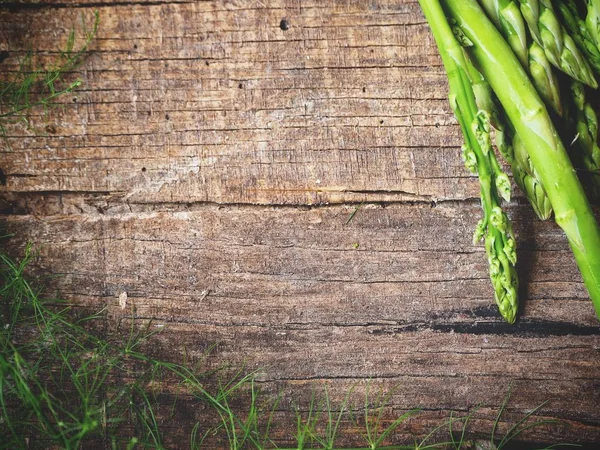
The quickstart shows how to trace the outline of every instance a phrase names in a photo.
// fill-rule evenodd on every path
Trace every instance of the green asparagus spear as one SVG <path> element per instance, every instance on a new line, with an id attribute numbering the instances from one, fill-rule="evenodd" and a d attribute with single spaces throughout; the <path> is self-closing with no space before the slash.
<path id="1" fill-rule="evenodd" d="M 536 214 L 541 220 L 545 220 L 551 217 L 552 211 L 552 207 L 545 190 L 539 180 L 539 176 L 532 165 L 522 140 L 515 134 L 512 141 L 513 154 L 515 162 L 512 164 L 513 170 L 513 176 L 516 183 L 526 195 Z"/>
<path id="2" fill-rule="evenodd" d="M 585 59 L 566 30 L 559 21 L 554 11 L 550 0 L 521 0 L 521 10 L 533 38 L 544 50 L 550 62 L 556 67 L 572 77 L 594 88 L 598 86 L 590 67 Z"/>
<path id="3" fill-rule="evenodd" d="M 504 37 L 520 61 L 525 70 L 531 75 L 532 81 L 545 102 L 560 116 L 562 115 L 562 106 L 560 100 L 558 80 L 544 51 L 535 41 L 530 43 L 525 21 L 516 1 L 512 0 L 479 0 L 487 15 Z"/>
<path id="4" fill-rule="evenodd" d="M 566 130 L 562 130 L 567 149 L 573 163 L 579 170 L 579 175 L 586 190 L 593 198 L 600 198 L 600 149 L 597 144 L 597 136 L 598 120 L 595 112 L 587 100 L 583 84 L 576 80 L 569 79 L 563 81 L 567 88 L 562 93 L 566 103 L 565 126 Z M 571 33 L 575 41 L 584 54 L 595 71 L 600 72 L 600 52 L 580 15 L 579 11 L 573 0 L 557 0 L 556 4 L 559 15 L 566 27 Z"/>
<path id="5" fill-rule="evenodd" d="M 501 314 L 510 323 L 514 322 L 517 310 L 517 290 L 518 284 L 515 266 L 516 260 L 515 243 L 508 218 L 501 208 L 496 183 L 498 176 L 497 168 L 492 162 L 493 153 L 489 134 L 489 115 L 477 108 L 471 80 L 468 74 L 468 67 L 463 50 L 456 39 L 438 0 L 420 0 L 425 15 L 430 24 L 448 76 L 450 89 L 449 100 L 462 130 L 465 141 L 463 157 L 467 166 L 477 171 L 480 181 L 482 205 L 484 216 L 477 226 L 474 238 L 476 242 L 485 236 L 485 246 L 490 268 L 490 276 L 494 287 L 495 299 Z"/>
<path id="6" fill-rule="evenodd" d="M 558 81 L 556 76 L 543 49 L 534 40 L 529 47 L 529 55 L 528 66 L 532 81 L 536 89 L 544 101 L 558 116 L 562 116 L 563 110 L 560 95 L 560 91 Z"/>
<path id="7" fill-rule="evenodd" d="M 579 170 L 580 177 L 589 194 L 594 198 L 600 198 L 600 149 L 597 143 L 598 120 L 594 110 L 586 99 L 584 86 L 580 82 L 573 80 L 568 80 L 568 92 L 569 100 L 566 117 L 568 126 L 571 131 L 569 141 L 565 141 L 573 163 Z"/>
<path id="8" fill-rule="evenodd" d="M 522 65 L 526 67 L 528 63 L 527 26 L 520 11 L 518 4 L 512 0 L 481 0 L 481 5 L 492 21 L 501 32 L 519 59 Z"/>
<path id="9" fill-rule="evenodd" d="M 467 49 L 469 54 L 497 96 L 518 135 L 521 139 L 552 205 L 556 221 L 566 234 L 597 313 L 600 320 L 600 231 L 588 201 L 565 149 L 558 136 L 547 110 L 511 49 L 490 21 L 484 18 L 484 13 L 475 0 L 445 0 L 446 7 L 472 46 Z M 422 0 L 422 4 L 437 4 L 437 0 Z M 438 24 L 430 22 L 433 28 Z"/>
<path id="10" fill-rule="evenodd" d="M 510 165 L 515 181 L 527 198 L 539 218 L 544 221 L 551 216 L 552 210 L 549 199 L 541 184 L 521 141 L 516 134 L 494 96 L 490 86 L 478 70 L 472 65 L 471 61 L 467 58 L 468 67 L 477 106 L 479 110 L 486 111 L 490 117 L 492 126 L 496 129 L 496 144 L 500 152 Z M 496 180 L 497 189 L 505 200 L 509 201 L 510 197 L 501 193 L 511 191 L 505 187 L 511 183 L 504 173 L 498 169 L 501 173 Z M 496 168 L 498 163 L 494 157 L 492 163 Z"/>
<path id="11" fill-rule="evenodd" d="M 600 49 L 600 0 L 586 0 L 587 8 L 587 14 L 585 20 L 585 22 L 588 32 L 598 48 Z"/>
<path id="12" fill-rule="evenodd" d="M 510 164 L 514 180 L 526 197 L 540 220 L 546 220 L 550 218 L 552 214 L 552 206 L 535 170 L 521 140 L 516 134 L 509 121 L 502 122 L 502 129 L 496 131 L 496 144 L 500 152 Z"/>
<path id="13" fill-rule="evenodd" d="M 571 35 L 577 46 L 585 56 L 588 62 L 596 74 L 600 73 L 600 49 L 598 48 L 596 38 L 589 31 L 585 21 L 580 17 L 578 9 L 573 0 L 557 0 L 556 5 L 561 21 Z"/>

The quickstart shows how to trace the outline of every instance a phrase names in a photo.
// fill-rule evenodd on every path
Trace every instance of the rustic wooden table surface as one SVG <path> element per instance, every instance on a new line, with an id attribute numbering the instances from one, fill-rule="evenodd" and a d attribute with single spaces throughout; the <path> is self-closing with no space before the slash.
<path id="1" fill-rule="evenodd" d="M 167 355 L 200 355 L 214 345 L 206 364 L 213 368 L 225 363 L 260 370 L 259 382 L 267 393 L 284 392 L 279 414 L 293 422 L 292 403 L 309 401 L 313 389 L 327 386 L 334 403 L 353 386 L 359 396 L 369 384 L 394 391 L 389 408 L 390 418 L 413 407 L 424 408 L 405 435 L 481 404 L 481 427 L 489 425 L 512 384 L 509 419 L 517 418 L 546 400 L 540 417 L 561 419 L 563 424 L 531 432 L 527 440 L 600 443 L 600 328 L 564 236 L 553 222 L 541 223 L 518 194 L 508 207 L 518 240 L 522 307 L 517 325 L 504 325 L 494 306 L 484 249 L 470 241 L 480 213 L 477 180 L 464 169 L 460 156 L 461 136 L 446 99 L 447 85 L 438 54 L 416 0 L 143 1 L 67 0 L 0 6 L 0 49 L 9 52 L 0 70 L 9 74 L 29 46 L 51 57 L 83 15 L 89 21 L 96 10 L 101 18 L 97 38 L 78 73 L 84 84 L 46 117 L 36 109 L 31 117 L 36 130 L 10 126 L 0 163 L 6 182 L 2 189 L 2 220 L 15 237 L 8 241 L 8 251 L 17 256 L 27 240 L 40 249 L 39 270 L 57 275 L 49 281 L 49 288 L 70 300 L 97 308 L 108 306 L 107 329 L 124 316 L 165 326 L 155 348 Z M 127 292 L 127 309 L 120 309 L 118 296 Z M 351 428 L 345 441 L 353 444 Z"/>

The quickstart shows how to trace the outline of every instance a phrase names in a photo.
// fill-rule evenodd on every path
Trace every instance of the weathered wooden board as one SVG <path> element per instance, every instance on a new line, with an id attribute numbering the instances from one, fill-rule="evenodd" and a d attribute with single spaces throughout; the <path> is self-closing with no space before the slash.
<path id="1" fill-rule="evenodd" d="M 461 166 L 459 131 L 447 104 L 445 75 L 416 1 L 319 1 L 75 2 L 0 9 L 0 46 L 11 50 L 0 71 L 11 72 L 28 44 L 52 55 L 78 17 L 99 10 L 101 24 L 92 52 L 78 72 L 85 84 L 46 119 L 34 111 L 33 124 L 54 126 L 42 134 L 11 126 L 0 164 L 6 176 L 1 207 L 6 228 L 15 233 L 8 250 L 16 255 L 28 240 L 41 249 L 37 273 L 59 275 L 48 280 L 48 288 L 78 304 L 108 307 L 108 329 L 130 318 L 164 328 L 153 350 L 166 355 L 186 352 L 198 356 L 216 344 L 207 363 L 213 368 L 225 362 L 261 370 L 261 381 L 268 393 L 284 392 L 280 420 L 293 423 L 292 402 L 308 403 L 313 387 L 326 384 L 337 401 L 357 382 L 356 399 L 360 399 L 368 380 L 385 390 L 396 386 L 389 413 L 420 406 L 427 412 L 410 423 L 414 432 L 450 414 L 483 403 L 488 426 L 512 382 L 514 418 L 549 399 L 541 415 L 566 421 L 571 427 L 556 426 L 528 435 L 533 440 L 600 443 L 600 329 L 564 236 L 554 224 L 539 222 L 524 202 L 517 200 L 508 207 L 518 238 L 523 307 L 518 325 L 506 326 L 496 314 L 483 247 L 471 244 L 471 233 L 480 215 L 477 181 Z M 122 291 L 128 293 L 128 308 L 122 310 L 117 298 Z M 350 425 L 346 442 L 354 443 Z M 360 201 L 365 204 L 348 220 Z M 279 27 L 285 17 L 290 29 Z"/>
<path id="2" fill-rule="evenodd" d="M 367 8 L 358 2 L 327 6 L 290 2 L 263 9 L 258 2 L 224 3 L 193 2 L 180 4 L 97 6 L 102 22 L 94 53 L 82 69 L 83 87 L 57 120 L 56 134 L 10 139 L 16 151 L 8 153 L 5 168 L 12 191 L 120 192 L 131 202 L 200 201 L 294 204 L 373 200 L 422 200 L 476 197 L 477 186 L 464 171 L 457 148 L 460 144 L 455 123 L 447 107 L 445 79 L 417 3 L 387 2 Z M 43 50 L 54 51 L 57 42 L 43 39 L 76 20 L 81 10 L 43 9 L 3 14 L 3 18 L 16 24 L 1 31 L 3 40 L 13 42 L 16 35 L 23 50 L 30 39 Z M 290 23 L 286 32 L 279 25 L 284 16 Z"/>
<path id="3" fill-rule="evenodd" d="M 492 396 L 498 405 L 511 382 L 518 386 L 517 406 L 530 407 L 552 398 L 551 415 L 574 421 L 579 439 L 598 440 L 598 349 L 600 338 L 593 310 L 578 276 L 566 242 L 553 224 L 536 222 L 526 206 L 512 208 L 512 216 L 533 225 L 533 230 L 517 228 L 524 266 L 534 267 L 523 274 L 528 292 L 524 315 L 517 326 L 503 325 L 490 301 L 491 295 L 484 252 L 470 243 L 470 231 L 480 208 L 474 204 L 444 204 L 435 208 L 425 205 L 365 206 L 346 224 L 353 207 L 335 206 L 311 208 L 197 205 L 170 212 L 147 210 L 101 214 L 56 214 L 37 218 L 19 214 L 6 218 L 11 230 L 17 230 L 21 242 L 26 237 L 40 245 L 40 270 L 57 275 L 48 285 L 77 302 L 108 307 L 113 328 L 132 312 L 137 320 L 152 320 L 157 327 L 167 326 L 152 345 L 168 355 L 176 351 L 198 357 L 216 342 L 209 364 L 231 363 L 264 370 L 262 381 L 279 386 L 283 379 L 309 390 L 314 380 L 328 380 L 339 397 L 358 380 L 385 380 L 391 386 L 401 386 L 392 406 L 403 409 L 418 406 L 437 413 L 488 402 Z M 122 311 L 117 299 L 121 291 L 128 294 L 128 308 Z M 544 238 L 533 244 L 520 240 L 531 233 Z"/>

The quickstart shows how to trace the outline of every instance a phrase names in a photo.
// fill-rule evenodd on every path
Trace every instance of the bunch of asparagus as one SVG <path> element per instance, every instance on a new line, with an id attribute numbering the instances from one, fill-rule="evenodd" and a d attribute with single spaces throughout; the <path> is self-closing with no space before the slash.
<path id="1" fill-rule="evenodd" d="M 510 182 L 498 161 L 492 145 L 492 135 L 499 152 L 510 166 L 515 181 L 541 220 L 553 217 L 566 234 L 597 314 L 600 319 L 600 231 L 586 195 L 600 199 L 600 149 L 597 143 L 598 119 L 586 96 L 586 90 L 598 88 L 596 77 L 600 72 L 600 0 L 538 0 L 419 0 L 436 42 L 449 80 L 449 99 L 464 136 L 463 157 L 466 167 L 479 175 L 483 217 L 476 227 L 474 242 L 484 239 L 495 297 L 501 315 L 511 324 L 515 321 L 518 308 L 515 242 L 510 221 L 502 207 L 502 199 L 510 201 Z"/>

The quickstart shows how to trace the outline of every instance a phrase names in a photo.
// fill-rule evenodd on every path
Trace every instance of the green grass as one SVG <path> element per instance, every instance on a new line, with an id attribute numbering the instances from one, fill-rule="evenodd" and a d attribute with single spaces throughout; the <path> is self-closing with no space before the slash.
<path id="1" fill-rule="evenodd" d="M 152 338 L 153 333 L 131 326 L 124 347 L 89 331 L 105 319 L 102 312 L 81 316 L 73 308 L 61 301 L 43 299 L 26 279 L 24 271 L 33 258 L 31 247 L 27 247 L 24 258 L 18 263 L 1 254 L 1 296 L 4 325 L 0 333 L 0 407 L 2 411 L 0 430 L 0 448 L 10 449 L 43 447 L 49 442 L 67 449 L 77 449 L 86 440 L 110 442 L 118 446 L 124 442 L 147 448 L 164 448 L 156 411 L 159 406 L 157 386 L 167 383 L 175 383 L 187 394 L 209 405 L 222 414 L 231 414 L 226 400 L 250 378 L 242 376 L 237 377 L 215 394 L 209 393 L 204 387 L 203 378 L 206 374 L 181 364 L 154 358 L 138 350 L 143 343 Z M 237 418 L 232 416 L 231 423 L 236 423 Z"/>
<path id="2" fill-rule="evenodd" d="M 180 363 L 156 358 L 142 350 L 156 337 L 149 324 L 140 328 L 131 319 L 125 335 L 108 336 L 101 330 L 107 319 L 104 311 L 85 313 L 63 301 L 45 298 L 28 280 L 27 269 L 36 255 L 29 245 L 19 262 L 0 254 L 0 305 L 3 325 L 0 330 L 0 449 L 58 448 L 73 449 L 94 447 L 163 449 L 177 437 L 166 435 L 163 427 L 174 417 L 182 417 L 178 409 L 191 401 L 208 409 L 208 424 L 187 416 L 182 426 L 186 431 L 191 449 L 207 448 L 254 449 L 336 449 L 344 427 L 350 424 L 364 441 L 357 448 L 361 450 L 443 449 L 464 450 L 475 448 L 501 450 L 529 429 L 554 423 L 546 420 L 534 420 L 533 416 L 543 405 L 529 412 L 502 434 L 498 433 L 498 425 L 506 411 L 510 393 L 500 408 L 485 444 L 466 440 L 471 433 L 468 427 L 477 410 L 462 417 L 452 415 L 412 444 L 393 445 L 395 434 L 406 431 L 405 427 L 420 411 L 411 409 L 390 420 L 389 406 L 394 391 L 373 393 L 370 383 L 366 387 L 362 406 L 350 402 L 355 390 L 348 391 L 340 404 L 334 405 L 327 389 L 313 392 L 308 409 L 296 409 L 296 428 L 276 434 L 278 411 L 289 418 L 293 411 L 280 408 L 281 395 L 273 399 L 262 394 L 254 375 L 241 371 L 233 372 L 203 370 L 188 360 Z M 294 442 L 293 446 L 278 447 L 277 442 Z M 164 391 L 178 391 L 174 399 Z"/>
<path id="3" fill-rule="evenodd" d="M 30 128 L 30 112 L 35 108 L 43 108 L 43 112 L 55 106 L 58 98 L 77 89 L 81 84 L 81 80 L 77 79 L 68 81 L 71 76 L 71 72 L 81 64 L 87 54 L 88 49 L 96 34 L 99 22 L 99 15 L 96 11 L 91 25 L 82 19 L 79 33 L 72 29 L 63 48 L 58 50 L 58 56 L 46 64 L 42 64 L 37 61 L 32 50 L 27 51 L 19 60 L 18 69 L 0 81 L 0 133 L 6 136 L 7 124 L 19 122 Z"/>

